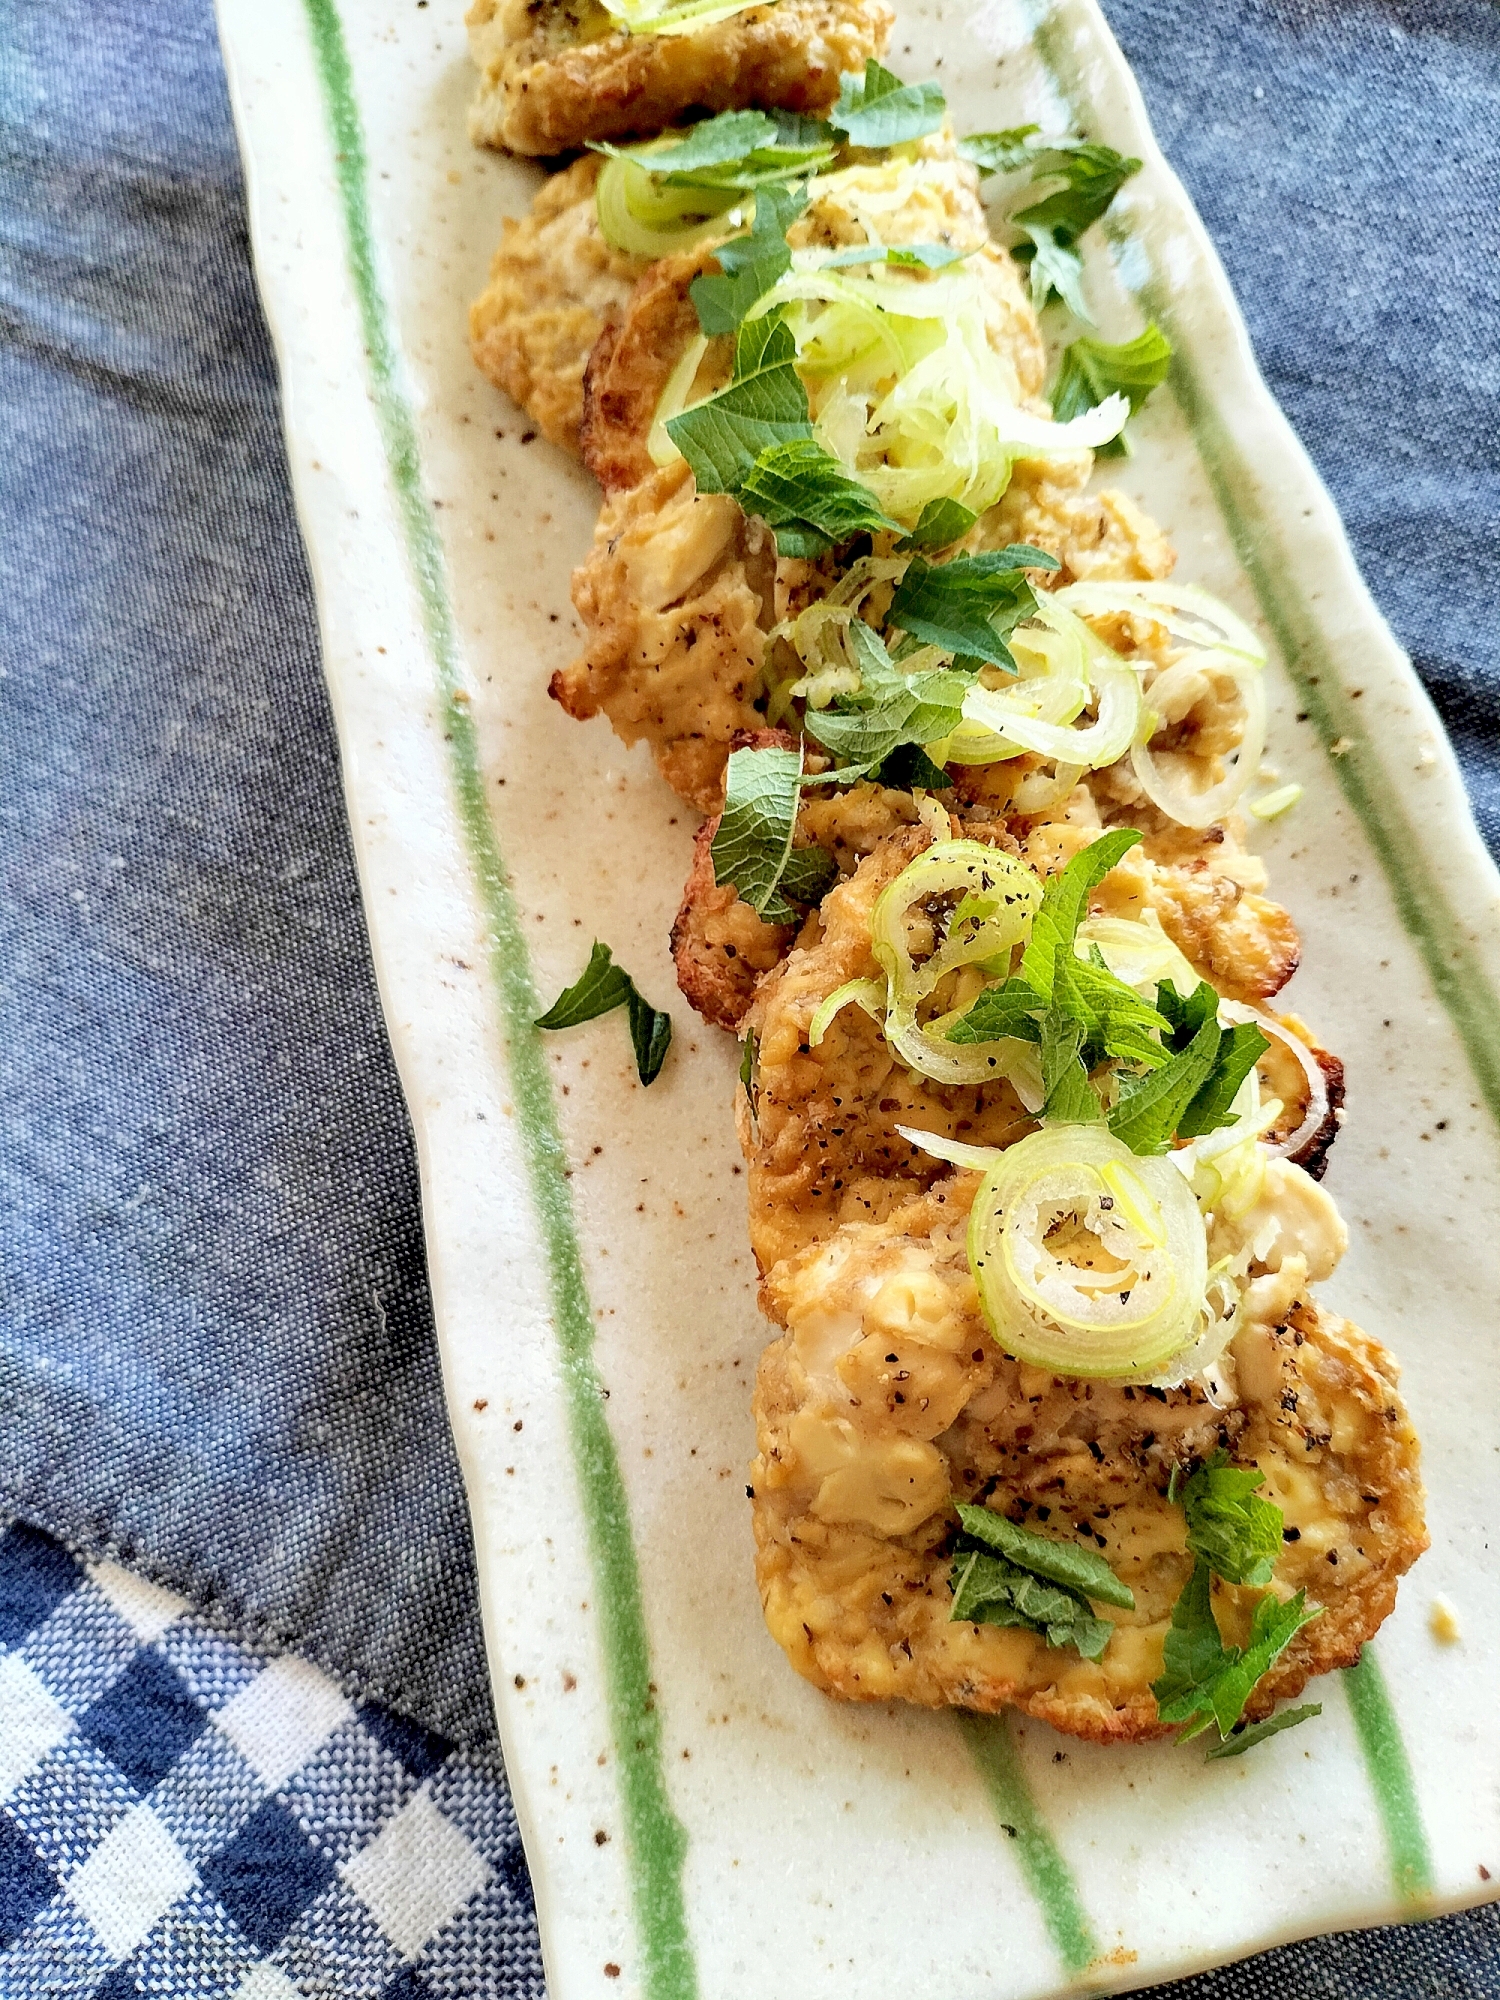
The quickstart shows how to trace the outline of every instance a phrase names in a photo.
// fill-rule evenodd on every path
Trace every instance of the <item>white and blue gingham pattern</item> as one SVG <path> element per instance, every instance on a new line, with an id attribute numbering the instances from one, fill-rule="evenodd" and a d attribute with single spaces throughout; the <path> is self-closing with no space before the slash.
<path id="1" fill-rule="evenodd" d="M 87 1569 L 34 1530 L 13 1523 L 0 1537 L 0 2000 L 124 2000 L 127 1995 L 346 2000 L 541 2000 L 543 1986 L 529 1882 L 498 1752 L 461 1750 L 370 1703 L 356 1707 L 316 1668 L 295 1656 L 268 1657 L 218 1635 L 180 1599 L 109 1563 Z"/>

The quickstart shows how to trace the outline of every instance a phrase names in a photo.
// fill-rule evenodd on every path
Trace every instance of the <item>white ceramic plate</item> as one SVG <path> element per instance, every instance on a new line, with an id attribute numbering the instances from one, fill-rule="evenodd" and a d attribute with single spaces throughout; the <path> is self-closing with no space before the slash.
<path id="1" fill-rule="evenodd" d="M 592 486 L 471 369 L 464 321 L 504 215 L 529 201 L 536 170 L 470 150 L 463 115 L 471 87 L 457 0 L 220 0 L 262 290 L 281 357 L 293 478 L 317 583 L 350 808 L 383 998 L 421 1149 L 428 1243 L 450 1406 L 471 1498 L 500 1724 L 537 1893 L 552 1995 L 724 2000 L 1020 1996 L 1144 1984 L 1306 1933 L 1472 1903 L 1500 1868 L 1500 1598 L 1487 1548 L 1500 1511 L 1500 1353 L 1494 1338 L 1493 1234 L 1500 1209 L 1500 900 L 1436 719 L 1354 571 L 1330 502 L 1257 376 L 1221 268 L 1150 136 L 1135 87 L 1092 1 L 905 6 L 890 59 L 919 76 L 937 47 L 960 130 L 1073 122 L 1147 162 L 1089 248 L 1088 281 L 1107 335 L 1159 318 L 1178 347 L 1173 390 L 1152 400 L 1123 480 L 1175 536 L 1183 575 L 1229 597 L 1279 647 L 1271 759 L 1307 796 L 1263 843 L 1308 946 L 1293 1001 L 1348 1062 L 1351 1112 L 1329 1175 L 1354 1243 L 1327 1296 L 1395 1349 L 1425 1446 L 1433 1543 L 1360 1671 L 1321 1685 L 1322 1719 L 1241 1759 L 1206 1767 L 1193 1749 L 1092 1749 L 1033 1725 L 834 1705 L 795 1678 L 760 1623 L 744 1489 L 758 1323 L 731 1115 L 737 1054 L 677 1002 L 665 940 L 690 852 L 690 817 L 600 723 L 581 729 L 546 699 L 546 681 L 576 643 L 567 582 L 594 521 Z M 546 1043 L 525 1024 L 580 967 L 597 934 L 676 1017 L 679 1042 L 660 1082 L 639 1090 L 620 1018 Z M 1427 1622 L 1439 1592 L 1456 1606 L 1463 1638 L 1442 1646 Z"/>

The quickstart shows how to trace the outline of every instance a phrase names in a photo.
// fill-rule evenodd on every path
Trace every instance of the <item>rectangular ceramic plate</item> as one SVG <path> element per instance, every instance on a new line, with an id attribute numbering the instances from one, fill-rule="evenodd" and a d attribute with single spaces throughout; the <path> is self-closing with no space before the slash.
<path id="1" fill-rule="evenodd" d="M 1271 761 L 1307 795 L 1261 842 L 1307 944 L 1293 1002 L 1348 1063 L 1351 1111 L 1330 1172 L 1353 1242 L 1327 1297 L 1396 1350 L 1425 1450 L 1433 1544 L 1359 1671 L 1321 1684 L 1322 1719 L 1243 1758 L 1205 1767 L 1196 1748 L 1094 1749 L 1030 1724 L 835 1705 L 796 1678 L 761 1626 L 744 1494 L 758 1321 L 731 1111 L 738 1055 L 676 1001 L 666 939 L 690 853 L 691 817 L 601 723 L 580 728 L 547 700 L 546 681 L 576 645 L 567 581 L 592 531 L 596 493 L 470 366 L 464 320 L 505 215 L 524 209 L 538 171 L 468 147 L 463 118 L 471 87 L 457 0 L 221 0 L 222 27 L 248 170 L 257 271 L 282 362 L 292 473 L 314 570 L 364 894 L 388 1019 L 421 1150 L 428 1243 L 450 1406 L 472 1504 L 500 1725 L 535 1883 L 553 2000 L 1019 1998 L 1144 1984 L 1303 1934 L 1469 1904 L 1500 1869 L 1500 1595 L 1488 1550 L 1499 1506 L 1500 1394 L 1492 1241 L 1500 1204 L 1500 902 L 1436 719 L 1355 573 L 1329 500 L 1257 376 L 1220 266 L 1152 140 L 1131 79 L 1092 1 L 904 6 L 890 60 L 910 76 L 941 66 L 959 129 L 1075 124 L 1146 162 L 1088 248 L 1088 287 L 1111 338 L 1159 318 L 1179 357 L 1119 478 L 1175 536 L 1180 568 L 1258 622 L 1276 653 Z M 639 1090 L 620 1018 L 545 1043 L 526 1024 L 580 967 L 596 934 L 677 1017 L 678 1043 L 659 1083 Z M 1442 1646 L 1428 1628 L 1439 1592 L 1456 1606 L 1463 1637 Z"/>

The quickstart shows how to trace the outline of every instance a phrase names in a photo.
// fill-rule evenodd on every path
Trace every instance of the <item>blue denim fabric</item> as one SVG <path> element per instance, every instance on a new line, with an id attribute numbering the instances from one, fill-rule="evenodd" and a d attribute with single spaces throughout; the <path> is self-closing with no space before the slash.
<path id="1" fill-rule="evenodd" d="M 1500 856 L 1500 624 L 1494 613 L 1494 579 L 1500 575 L 1500 11 L 1491 0 L 1101 0 L 1140 85 L 1158 138 L 1214 239 L 1245 315 L 1262 371 L 1333 493 L 1367 582 L 1441 712 L 1460 757 L 1476 816 L 1491 851 Z"/>
<path id="2" fill-rule="evenodd" d="M 440 1400 L 409 1134 L 380 1021 L 347 840 L 307 578 L 287 493 L 273 369 L 245 254 L 241 187 L 207 0 L 10 0 L 0 63 L 0 814 L 0 1500 L 84 1550 L 131 1560 L 257 1638 L 294 1642 L 356 1687 L 456 1738 L 483 1736 L 488 1710 L 467 1524 Z M 1500 14 L 1484 0 L 1105 0 L 1165 143 L 1226 257 L 1267 374 L 1345 511 L 1366 576 L 1450 721 L 1486 834 L 1500 845 L 1499 661 L 1490 603 L 1500 529 L 1495 410 L 1500 164 Z M 1488 1913 L 1292 1948 L 1170 1989 L 1184 2000 L 1500 2000 L 1500 1920 Z"/>
<path id="3" fill-rule="evenodd" d="M 0 39 L 0 1172 L 0 1500 L 86 1552 L 134 1560 L 252 1636 L 293 1641 L 334 1672 L 462 1740 L 491 1730 L 466 1513 L 442 1402 L 424 1263 L 413 1148 L 379 1013 L 346 826 L 307 573 L 287 488 L 273 361 L 247 258 L 240 173 L 209 0 L 18 0 Z"/>
<path id="4" fill-rule="evenodd" d="M 1494 579 L 1500 572 L 1500 9 L 1484 0 L 1140 0 L 1101 0 L 1140 85 L 1158 138 L 1217 244 L 1245 316 L 1262 370 L 1338 503 L 1366 580 L 1433 697 L 1455 743 L 1478 821 L 1492 852 L 1500 856 L 1500 631 L 1493 611 Z M 1462 1918 L 1316 1940 L 1157 1991 L 1182 2000 L 1492 2000 L 1500 1995 L 1500 1906 Z"/>

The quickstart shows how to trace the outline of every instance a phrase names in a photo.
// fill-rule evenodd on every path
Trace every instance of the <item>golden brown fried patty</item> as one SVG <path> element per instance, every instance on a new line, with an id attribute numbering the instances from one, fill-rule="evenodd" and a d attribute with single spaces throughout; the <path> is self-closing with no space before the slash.
<path id="1" fill-rule="evenodd" d="M 777 0 L 687 33 L 629 35 L 596 0 L 474 0 L 466 16 L 471 54 L 480 72 L 480 89 L 469 118 L 473 141 L 531 155 L 559 154 L 596 140 L 652 135 L 694 109 L 778 108 L 820 114 L 835 102 L 842 72 L 863 70 L 867 58 L 884 53 L 894 15 L 886 0 Z"/>
<path id="2" fill-rule="evenodd" d="M 667 781 L 701 811 L 716 810 L 732 737 L 762 726 L 767 636 L 775 626 L 833 586 L 837 567 L 778 557 L 771 536 L 751 523 L 736 536 L 721 531 L 722 496 L 699 496 L 682 462 L 658 469 L 647 451 L 647 435 L 667 377 L 697 331 L 688 287 L 714 257 L 711 246 L 653 265 L 635 289 L 623 321 L 605 328 L 585 373 L 583 455 L 609 494 L 590 554 L 575 573 L 573 595 L 585 632 L 584 652 L 552 679 L 553 698 L 580 720 L 605 712 L 624 741 L 648 740 Z M 853 169 L 831 176 L 791 236 L 834 245 L 862 232 L 860 191 L 904 186 L 905 201 L 878 218 L 886 241 L 948 239 L 961 249 L 977 242 L 990 298 L 991 340 L 1011 360 L 1024 395 L 1035 403 L 1044 364 L 1036 320 L 1010 259 L 989 244 L 970 169 L 936 139 L 916 165 Z M 976 525 L 964 546 L 980 550 L 1022 540 L 1056 555 L 1060 568 L 1033 580 L 1051 589 L 1082 580 L 1154 580 L 1170 573 L 1176 554 L 1157 526 L 1122 493 L 1088 491 L 1092 458 L 1085 453 L 1016 463 L 1008 492 Z M 1232 734 L 1224 701 L 1209 690 L 1200 719 L 1173 726 L 1179 747 L 1210 758 Z M 1123 652 L 1149 658 L 1164 639 L 1159 627 L 1117 618 L 1108 637 Z M 701 363 L 694 393 L 706 396 L 728 376 L 728 341 L 715 341 Z M 1122 765 L 1110 779 L 1120 805 L 1143 805 L 1140 787 Z"/>
<path id="3" fill-rule="evenodd" d="M 1128 807 L 1114 802 L 1115 771 L 1094 773 L 1062 809 L 1046 816 L 1020 814 L 1011 805 L 1014 788 L 1035 767 L 1036 759 L 1018 758 L 1000 766 L 954 769 L 952 793 L 937 794 L 961 830 L 1001 819 L 1046 869 L 1066 859 L 1083 828 L 1134 824 L 1148 836 L 1143 852 L 1153 865 L 1146 898 L 1176 943 L 1225 996 L 1260 1006 L 1281 989 L 1297 966 L 1300 944 L 1289 913 L 1257 892 L 1266 885 L 1263 866 L 1241 848 L 1231 826 L 1193 832 L 1167 821 L 1136 794 Z M 717 885 L 710 849 L 718 825 L 717 814 L 701 826 L 671 941 L 680 989 L 706 1022 L 738 1034 L 759 980 L 791 950 L 799 925 L 767 923 L 739 898 L 732 885 Z M 847 789 L 807 795 L 799 817 L 796 841 L 826 848 L 845 877 L 886 835 L 919 819 L 912 795 L 863 783 Z M 1318 1157 L 1332 1141 L 1343 1100 L 1342 1064 L 1321 1051 L 1331 1108 Z M 796 745 L 786 732 L 757 731 L 734 738 L 734 746 Z M 1115 914 L 1134 914 L 1142 904 L 1138 859 L 1126 891 Z M 1294 1101 L 1300 1115 L 1306 1089 L 1289 1074 L 1272 1094 Z"/>
<path id="4" fill-rule="evenodd" d="M 1246 1293 L 1244 1321 L 1210 1391 L 1202 1381 L 1160 1391 L 1057 1378 L 1004 1357 L 983 1324 L 964 1248 L 965 1219 L 978 1176 L 948 1173 L 927 1194 L 874 1225 L 852 1224 L 774 1268 L 762 1289 L 766 1312 L 787 1330 L 761 1358 L 755 1406 L 759 1452 L 751 1472 L 758 1575 L 769 1629 L 805 1678 L 843 1698 L 996 1709 L 1012 1705 L 1075 1735 L 1102 1741 L 1143 1740 L 1163 1733 L 1152 1692 L 1172 1607 L 1191 1570 L 1181 1508 L 1165 1498 L 1170 1475 L 1222 1447 L 1265 1474 L 1264 1494 L 1284 1511 L 1287 1535 L 1271 1586 L 1283 1600 L 1302 1588 L 1323 1614 L 1302 1631 L 1253 1693 L 1246 1714 L 1258 1718 L 1316 1674 L 1350 1664 L 1393 1606 L 1398 1579 L 1427 1545 L 1416 1441 L 1384 1349 L 1311 1301 L 1306 1288 L 1342 1246 L 1328 1200 L 1295 1168 L 1276 1163 L 1261 1208 L 1245 1222 L 1267 1246 Z M 984 1504 L 1035 1531 L 1091 1540 L 1136 1596 L 1134 1612 L 1104 1611 L 1116 1628 L 1098 1663 L 1026 1631 L 950 1620 L 951 1497 Z M 1244 1644 L 1257 1591 L 1214 1582 L 1215 1612 L 1226 1643 Z"/>
<path id="5" fill-rule="evenodd" d="M 910 823 L 878 840 L 850 876 L 830 891 L 788 955 L 763 977 L 742 1025 L 757 1041 L 754 1111 L 742 1092 L 738 1111 L 747 1166 L 751 1242 L 762 1271 L 849 1221 L 878 1220 L 947 1170 L 899 1135 L 898 1126 L 913 1126 L 970 1144 L 1004 1145 L 1026 1134 L 1033 1124 L 1008 1083 L 948 1087 L 911 1071 L 892 1053 L 879 1024 L 854 1005 L 835 1015 L 816 1050 L 809 1046 L 810 1022 L 823 1000 L 848 981 L 878 976 L 870 935 L 871 912 L 881 891 L 932 841 L 927 827 Z M 1297 942 L 1286 911 L 1260 898 L 1249 916 L 1234 878 L 1213 873 L 1223 844 L 1213 843 L 1194 863 L 1155 859 L 1148 839 L 1107 876 L 1090 901 L 1096 914 L 1135 917 L 1151 909 L 1196 969 L 1239 997 L 1247 987 L 1222 977 L 1240 953 L 1257 981 L 1268 962 L 1294 968 Z M 1041 873 L 1052 873 L 1098 830 L 1062 822 L 1037 824 L 1018 841 L 1002 820 L 972 809 L 954 822 L 953 832 L 1017 851 Z M 915 811 L 900 793 L 878 793 L 866 808 L 884 808 L 894 820 Z M 1197 898 L 1206 906 L 1194 922 L 1182 923 L 1183 904 Z"/>
<path id="6" fill-rule="evenodd" d="M 578 457 L 585 364 L 605 325 L 621 314 L 646 263 L 611 248 L 599 228 L 595 203 L 599 158 L 589 154 L 543 183 L 525 220 L 506 219 L 486 287 L 470 309 L 471 350 L 481 371 L 532 416 L 550 441 Z"/>
<path id="7" fill-rule="evenodd" d="M 914 157 L 844 168 L 815 180 L 808 208 L 788 229 L 787 241 L 794 251 L 843 249 L 869 242 L 872 230 L 884 244 L 935 243 L 967 254 L 985 287 L 990 342 L 1013 361 L 1022 399 L 1033 405 L 1040 394 L 1046 363 L 1039 329 L 1014 260 L 991 241 L 973 167 L 958 156 L 951 138 L 940 133 L 916 144 Z M 715 246 L 707 243 L 652 265 L 632 295 L 622 322 L 610 328 L 590 359 L 585 386 L 584 444 L 586 461 L 607 492 L 637 484 L 655 469 L 646 447 L 648 431 L 668 378 L 700 327 L 688 290 L 700 272 L 717 268 Z M 708 394 L 728 377 L 731 342 L 723 338 L 712 343 L 694 387 L 697 397 Z"/>
<path id="8" fill-rule="evenodd" d="M 623 319 L 606 327 L 586 369 L 582 431 L 584 457 L 608 493 L 591 553 L 575 574 L 573 597 L 585 629 L 584 653 L 552 680 L 553 697 L 580 720 L 605 712 L 625 742 L 648 741 L 668 782 L 700 810 L 716 808 L 731 737 L 762 726 L 765 637 L 780 620 L 832 585 L 836 568 L 777 557 L 772 537 L 752 523 L 730 531 L 721 496 L 699 496 L 683 463 L 657 468 L 646 447 L 650 425 L 668 376 L 698 331 L 688 287 L 715 256 L 711 245 L 652 265 L 635 289 Z M 1010 361 L 1022 400 L 1038 408 L 1045 363 L 1039 328 L 1014 262 L 990 241 L 973 170 L 940 134 L 923 144 L 916 159 L 845 168 L 814 183 L 812 203 L 788 234 L 794 248 L 831 248 L 868 240 L 871 228 L 887 243 L 941 242 L 965 251 L 983 280 L 990 343 Z M 1168 572 L 1174 556 L 1162 534 L 1122 496 L 1086 494 L 1091 459 L 1086 451 L 1064 460 L 1018 462 L 1007 498 L 979 523 L 971 540 L 977 548 L 1032 534 L 1064 564 L 1053 583 L 1084 577 L 1155 577 Z M 694 387 L 700 397 L 728 378 L 729 342 L 710 342 Z"/>

